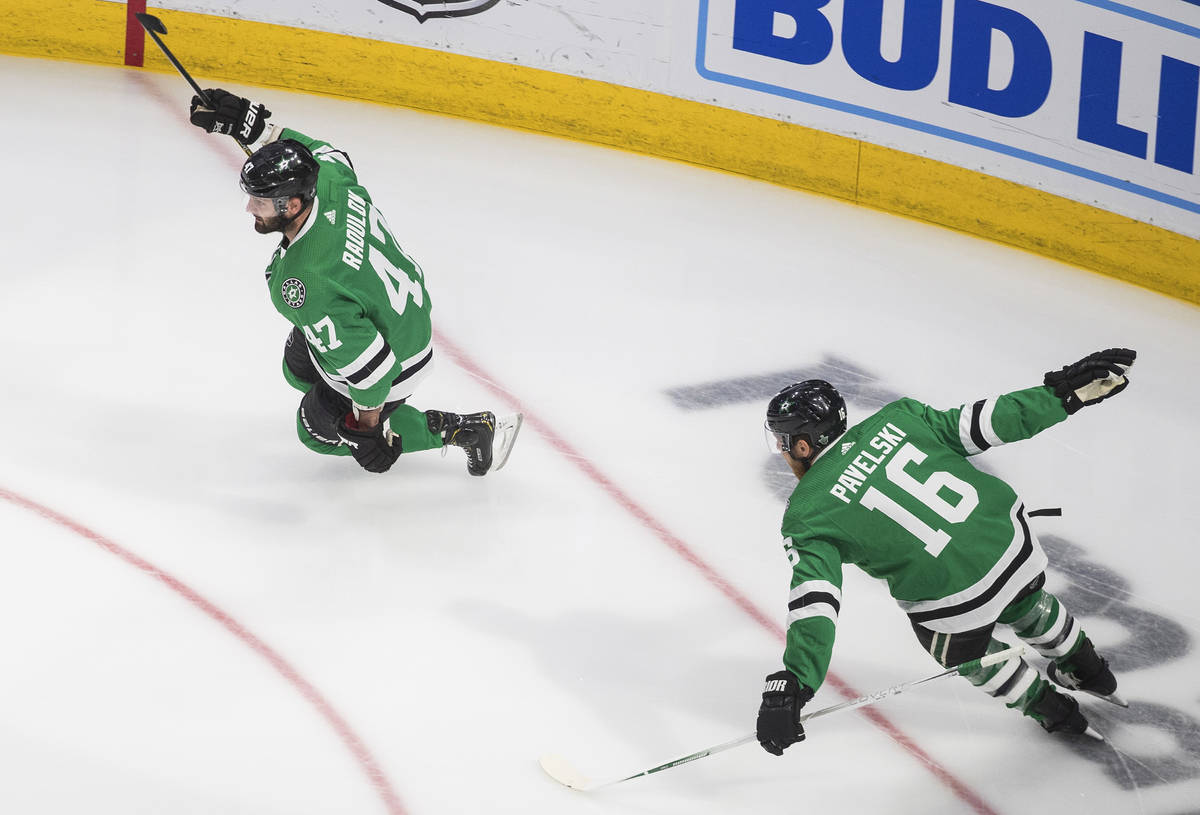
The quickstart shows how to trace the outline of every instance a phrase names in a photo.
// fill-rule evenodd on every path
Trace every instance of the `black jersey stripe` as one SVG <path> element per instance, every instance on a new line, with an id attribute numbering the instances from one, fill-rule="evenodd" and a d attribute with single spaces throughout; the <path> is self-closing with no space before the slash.
<path id="1" fill-rule="evenodd" d="M 987 451 L 992 445 L 984 436 L 981 425 L 981 419 L 986 400 L 980 400 L 973 405 L 972 410 L 970 431 L 971 439 L 980 451 Z"/>
<path id="2" fill-rule="evenodd" d="M 1023 543 L 1017 555 L 991 585 L 985 591 L 973 598 L 956 605 L 924 612 L 913 613 L 908 615 L 913 623 L 918 623 L 958 616 L 974 610 L 984 605 L 991 600 L 1005 587 L 1016 572 L 1030 559 L 1034 551 L 1031 535 L 1024 514 L 1023 504 L 1017 511 L 1016 516 L 1021 526 L 1024 538 Z"/>
<path id="3" fill-rule="evenodd" d="M 391 356 L 391 350 L 387 343 L 383 342 L 378 352 L 367 362 L 353 374 L 346 375 L 346 381 L 352 385 L 356 385 L 366 379 L 387 359 Z"/>
<path id="4" fill-rule="evenodd" d="M 790 602 L 788 606 L 789 611 L 793 611 L 803 607 L 820 603 L 824 603 L 829 605 L 833 608 L 835 613 L 840 613 L 840 601 L 828 592 L 813 591 L 806 593 L 800 597 Z"/>
<path id="5" fill-rule="evenodd" d="M 433 353 L 432 348 L 422 359 L 402 371 L 392 382 L 393 386 L 399 384 L 413 376 L 427 365 L 432 359 Z"/>

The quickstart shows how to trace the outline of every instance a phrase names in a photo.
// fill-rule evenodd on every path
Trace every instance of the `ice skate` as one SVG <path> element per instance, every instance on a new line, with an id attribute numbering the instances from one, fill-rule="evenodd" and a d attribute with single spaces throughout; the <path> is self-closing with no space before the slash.
<path id="1" fill-rule="evenodd" d="M 1047 667 L 1047 674 L 1054 683 L 1069 690 L 1082 691 L 1116 705 L 1127 708 L 1129 703 L 1117 693 L 1117 681 L 1108 666 L 1108 662 L 1097 654 L 1090 640 L 1085 638 L 1080 648 L 1068 659 L 1054 661 Z"/>
<path id="2" fill-rule="evenodd" d="M 430 431 L 442 434 L 444 444 L 463 448 L 468 457 L 468 472 L 474 476 L 482 476 L 502 468 L 507 461 L 523 420 L 522 414 L 507 416 L 498 421 L 491 411 L 463 415 L 431 410 L 426 412 L 427 423 Z"/>
<path id="3" fill-rule="evenodd" d="M 1045 686 L 1041 698 L 1030 707 L 1026 714 L 1035 719 L 1048 733 L 1063 732 L 1075 735 L 1085 735 L 1100 741 L 1104 741 L 1104 736 L 1090 726 L 1087 720 L 1080 711 L 1078 703 L 1074 698 L 1060 693 L 1052 686 L 1044 682 Z"/>

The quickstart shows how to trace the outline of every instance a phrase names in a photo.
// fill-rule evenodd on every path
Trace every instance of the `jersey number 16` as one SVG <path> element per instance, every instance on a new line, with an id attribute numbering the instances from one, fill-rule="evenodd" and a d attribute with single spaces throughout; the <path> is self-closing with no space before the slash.
<path id="1" fill-rule="evenodd" d="M 910 463 L 920 465 L 928 456 L 910 443 L 905 443 L 884 467 L 889 481 L 899 487 L 951 524 L 962 523 L 979 504 L 978 493 L 972 485 L 946 471 L 934 471 L 922 482 L 905 470 Z M 920 540 L 931 555 L 937 557 L 951 540 L 951 536 L 944 530 L 931 527 L 896 501 L 872 485 L 862 496 L 860 504 L 870 510 L 878 510 Z M 955 494 L 959 500 L 952 503 L 941 496 L 943 490 Z"/>

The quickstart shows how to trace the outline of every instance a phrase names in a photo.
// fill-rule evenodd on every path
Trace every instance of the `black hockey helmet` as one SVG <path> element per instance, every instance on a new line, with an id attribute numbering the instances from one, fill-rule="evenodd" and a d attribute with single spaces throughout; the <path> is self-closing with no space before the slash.
<path id="1" fill-rule="evenodd" d="M 847 430 L 847 415 L 845 401 L 833 385 L 824 380 L 812 379 L 786 386 L 768 404 L 765 426 L 769 444 L 775 452 L 791 450 L 796 440 L 803 437 L 814 448 L 812 458 Z"/>
<path id="2" fill-rule="evenodd" d="M 282 139 L 265 145 L 250 156 L 243 165 L 240 176 L 240 188 L 249 195 L 259 198 L 273 199 L 276 211 L 282 214 L 286 211 L 287 201 L 292 197 L 299 197 L 305 205 L 314 198 L 319 165 L 310 150 L 299 142 L 289 139 Z"/>

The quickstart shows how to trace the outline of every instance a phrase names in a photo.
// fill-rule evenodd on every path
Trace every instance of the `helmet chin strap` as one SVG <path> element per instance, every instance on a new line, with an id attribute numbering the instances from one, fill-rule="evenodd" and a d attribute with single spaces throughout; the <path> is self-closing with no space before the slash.
<path id="1" fill-rule="evenodd" d="M 303 214 L 307 211 L 311 202 L 306 202 L 301 198 L 301 207 L 295 214 L 289 217 L 287 214 L 287 206 L 291 198 L 300 196 L 287 196 L 273 199 L 275 208 L 277 215 L 281 217 L 283 226 L 289 226 Z"/>
<path id="2" fill-rule="evenodd" d="M 812 463 L 818 453 L 810 442 L 809 444 L 810 454 L 807 456 L 798 456 L 793 453 L 795 446 L 795 441 L 792 441 L 787 450 L 787 454 L 790 459 L 804 465 L 805 472 L 811 469 Z"/>

